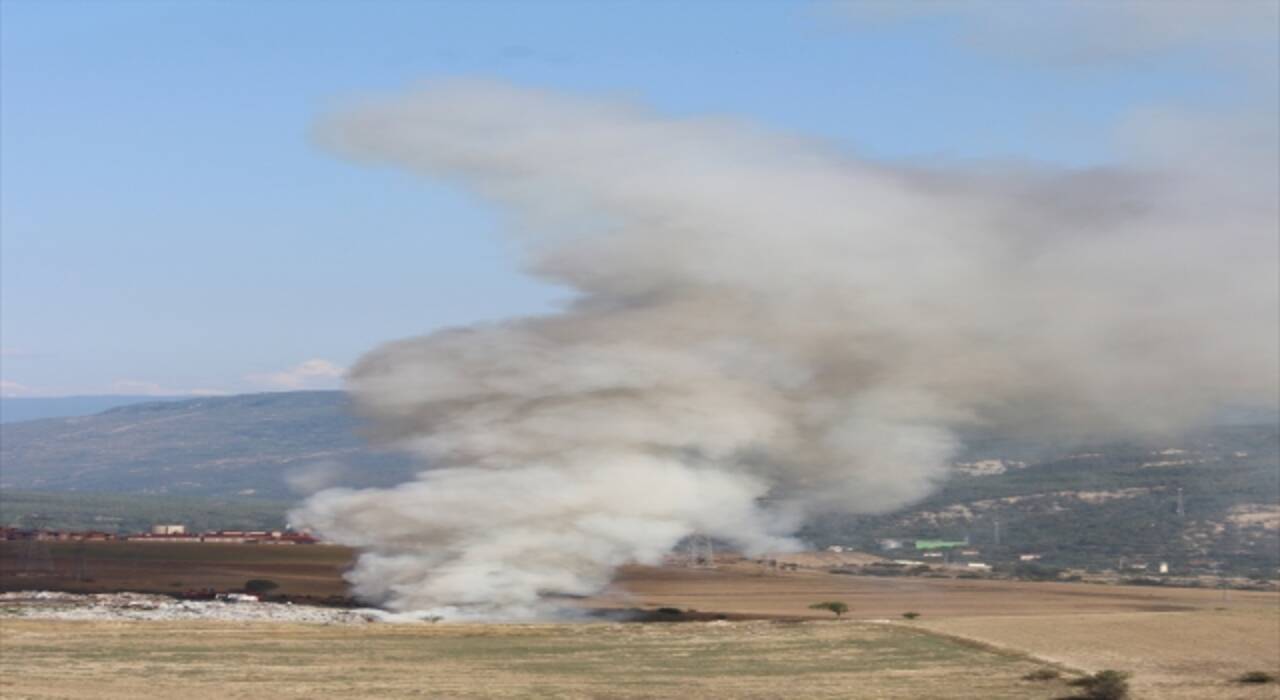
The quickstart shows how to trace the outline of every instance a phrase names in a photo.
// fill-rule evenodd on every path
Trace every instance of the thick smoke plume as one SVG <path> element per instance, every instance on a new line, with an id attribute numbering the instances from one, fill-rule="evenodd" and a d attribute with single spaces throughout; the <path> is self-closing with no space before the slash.
<path id="1" fill-rule="evenodd" d="M 367 105 L 324 124 L 320 138 L 343 155 L 463 183 L 502 211 L 531 273 L 574 290 L 573 301 L 560 313 L 435 333 L 382 346 L 350 371 L 350 388 L 384 440 L 421 454 L 425 470 L 416 480 L 390 489 L 322 491 L 294 515 L 329 538 L 365 550 L 351 576 L 357 594 L 398 610 L 495 617 L 533 616 L 549 610 L 548 596 L 595 592 L 622 562 L 654 562 L 695 531 L 754 552 L 787 546 L 800 517 L 824 510 L 883 512 L 919 499 L 938 483 L 958 446 L 957 430 L 976 427 L 1070 436 L 1151 433 L 1176 427 L 1226 402 L 1274 398 L 1277 390 L 1277 219 L 1272 152 L 1210 160 L 1214 173 L 1141 159 L 1128 169 L 1057 173 L 1019 167 L 933 171 L 868 162 L 817 144 L 720 119 L 671 119 L 624 104 L 571 98 L 495 84 L 454 83 Z"/>

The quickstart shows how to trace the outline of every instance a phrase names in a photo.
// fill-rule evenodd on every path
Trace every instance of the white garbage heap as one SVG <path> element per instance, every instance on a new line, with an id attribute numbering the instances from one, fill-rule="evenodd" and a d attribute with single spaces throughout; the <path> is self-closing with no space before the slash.
<path id="1" fill-rule="evenodd" d="M 390 616 L 383 611 L 374 609 L 344 609 L 282 603 L 263 603 L 255 596 L 244 594 L 227 594 L 216 600 L 179 600 L 167 596 L 135 593 L 80 594 L 44 591 L 0 592 L 0 616 L 43 619 L 78 620 L 134 620 L 179 621 L 193 620 L 285 622 L 327 624 L 363 624 L 385 620 Z"/>

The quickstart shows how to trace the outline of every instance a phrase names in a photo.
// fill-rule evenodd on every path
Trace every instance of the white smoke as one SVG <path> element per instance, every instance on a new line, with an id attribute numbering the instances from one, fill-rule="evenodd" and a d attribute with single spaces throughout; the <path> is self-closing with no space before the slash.
<path id="1" fill-rule="evenodd" d="M 292 519 L 364 552 L 350 576 L 357 594 L 396 609 L 494 617 L 544 614 L 549 596 L 592 593 L 624 562 L 655 562 L 691 532 L 722 539 L 751 552 L 787 546 L 800 517 L 819 510 L 886 511 L 921 498 L 938 482 L 958 445 L 956 429 L 972 426 L 1068 435 L 1110 435 L 1168 430 L 1228 401 L 1274 400 L 1277 390 L 1277 257 L 1273 159 L 1246 160 L 1210 177 L 1177 165 L 1139 163 L 1127 170 L 1056 173 L 1023 168 L 935 172 L 865 162 L 817 144 L 718 119 L 670 119 L 640 108 L 485 83 L 452 83 L 366 105 L 322 125 L 321 140 L 345 155 L 464 183 L 504 212 L 532 272 L 577 292 L 563 313 L 436 333 L 379 347 L 351 369 L 348 386 L 385 441 L 419 453 L 428 468 L 414 481 L 391 489 L 329 490 L 314 495 Z"/>

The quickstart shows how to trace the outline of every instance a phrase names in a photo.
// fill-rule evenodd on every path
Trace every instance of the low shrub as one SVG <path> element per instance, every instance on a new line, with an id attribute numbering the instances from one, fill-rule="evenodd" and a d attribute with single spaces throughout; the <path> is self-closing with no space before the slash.
<path id="1" fill-rule="evenodd" d="M 1031 672 L 1023 676 L 1023 680 L 1032 681 L 1049 681 L 1058 679 L 1061 675 L 1058 670 L 1049 668 L 1042 668 Z"/>
<path id="2" fill-rule="evenodd" d="M 820 610 L 826 610 L 831 612 L 840 617 L 849 610 L 848 606 L 844 602 L 838 601 L 825 601 L 812 604 L 808 607 L 811 609 Z"/>
<path id="3" fill-rule="evenodd" d="M 1277 682 L 1277 677 L 1270 673 L 1263 671 L 1250 671 L 1236 678 L 1236 682 L 1248 684 L 1260 684 L 1273 683 Z"/>
<path id="4" fill-rule="evenodd" d="M 243 587 L 244 591 L 249 594 L 262 595 L 279 588 L 279 584 L 269 579 L 251 579 L 246 581 Z"/>
<path id="5" fill-rule="evenodd" d="M 1103 670 L 1091 675 L 1086 676 L 1071 681 L 1071 685 L 1082 688 L 1082 695 L 1078 696 L 1082 700 L 1125 700 L 1129 697 L 1128 673 L 1114 670 Z"/>

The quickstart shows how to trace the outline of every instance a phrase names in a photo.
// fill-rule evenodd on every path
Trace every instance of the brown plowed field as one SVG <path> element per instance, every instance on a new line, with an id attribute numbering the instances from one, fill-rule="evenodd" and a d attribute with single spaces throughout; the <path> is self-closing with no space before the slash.
<path id="1" fill-rule="evenodd" d="M 47 543 L 47 559 L 27 542 L 0 542 L 0 590 L 46 589 L 79 592 L 101 592 L 128 591 L 171 593 L 211 588 L 220 591 L 240 589 L 248 579 L 270 579 L 280 584 L 280 593 L 321 598 L 346 595 L 346 583 L 341 576 L 355 555 L 349 548 L 322 545 L 195 544 L 181 543 L 96 542 L 85 543 L 59 542 Z"/>

